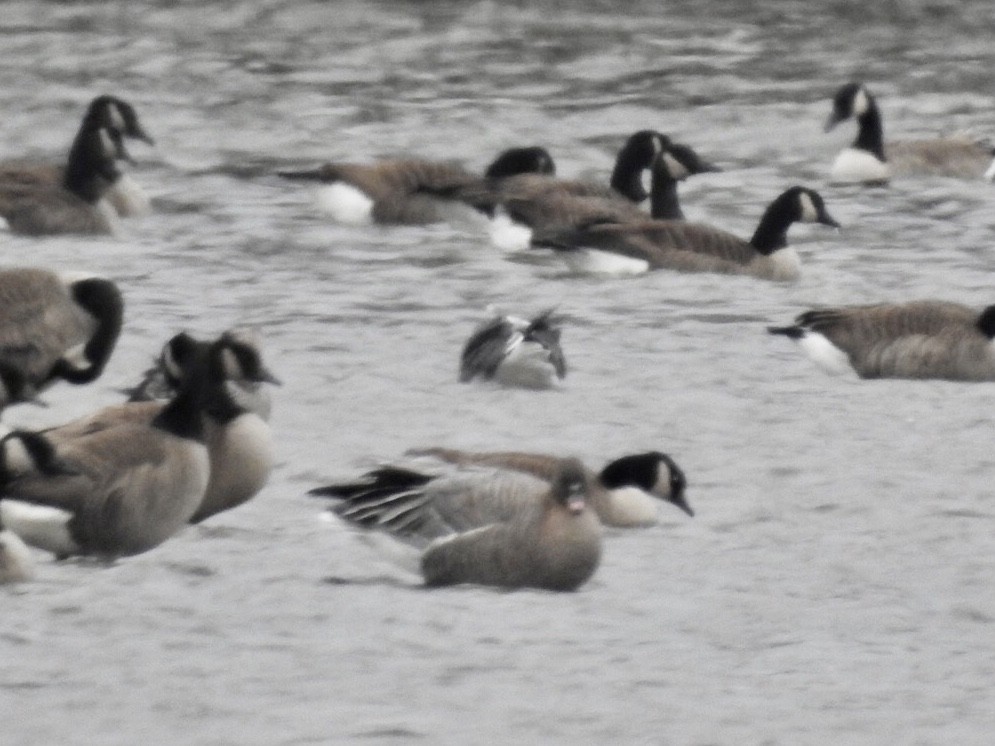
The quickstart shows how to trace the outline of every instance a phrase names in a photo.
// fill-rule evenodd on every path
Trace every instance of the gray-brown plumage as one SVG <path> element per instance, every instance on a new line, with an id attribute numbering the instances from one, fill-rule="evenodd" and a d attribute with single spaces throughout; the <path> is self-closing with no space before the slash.
<path id="1" fill-rule="evenodd" d="M 102 95 L 93 99 L 87 109 L 70 150 L 68 160 L 72 160 L 74 151 L 85 146 L 85 141 L 90 132 L 102 128 L 112 133 L 116 142 L 116 160 L 132 162 L 121 138 L 138 139 L 151 145 L 155 142 L 144 129 L 133 107 L 122 99 L 107 95 Z M 0 162 L 0 190 L 16 186 L 32 188 L 56 188 L 62 184 L 66 175 L 66 165 L 44 164 L 16 161 Z M 137 185 L 123 172 L 117 171 L 107 186 L 105 197 L 119 215 L 125 216 L 146 213 L 149 208 L 148 199 Z"/>
<path id="2" fill-rule="evenodd" d="M 120 135 L 106 128 L 99 127 L 81 131 L 73 145 L 62 180 L 59 184 L 26 184 L 16 181 L 0 184 L 0 217 L 4 218 L 13 233 L 36 236 L 58 234 L 106 234 L 115 232 L 116 216 L 113 209 L 103 198 L 110 187 L 121 176 L 115 162 L 120 152 Z"/>
<path id="3" fill-rule="evenodd" d="M 328 188 L 321 198 L 322 203 L 336 221 L 348 224 L 423 224 L 443 221 L 446 216 L 446 205 L 455 203 L 458 192 L 469 185 L 480 181 L 481 177 L 454 163 L 414 159 L 380 161 L 372 164 L 328 163 L 313 170 L 279 172 L 284 178 L 319 182 Z M 554 167 L 552 159 L 542 147 L 514 148 L 504 152 L 487 168 L 491 179 L 499 180 L 511 174 L 528 172 L 551 173 Z"/>
<path id="4" fill-rule="evenodd" d="M 574 231 L 543 233 L 533 238 L 534 245 L 556 249 L 577 271 L 595 271 L 592 266 L 605 255 L 618 257 L 643 264 L 642 269 L 670 269 L 686 271 L 703 271 L 750 275 L 765 279 L 786 281 L 797 279 L 800 273 L 800 264 L 797 255 L 787 244 L 787 229 L 795 222 L 816 222 L 838 228 L 838 223 L 828 214 L 821 196 L 813 190 L 796 186 L 785 191 L 769 205 L 751 239 L 747 240 L 707 225 L 677 221 L 648 221 L 619 224 L 596 225 Z"/>
<path id="5" fill-rule="evenodd" d="M 672 142 L 658 133 L 651 133 L 657 137 L 659 149 L 645 167 L 651 174 L 649 198 L 650 208 L 648 215 L 637 198 L 646 193 L 623 192 L 616 188 L 579 182 L 559 181 L 537 177 L 513 177 L 503 181 L 498 189 L 498 198 L 507 213 L 514 220 L 541 232 L 581 228 L 597 224 L 642 221 L 648 218 L 662 220 L 683 220 L 684 216 L 679 204 L 677 184 L 691 175 L 720 170 L 699 157 L 691 147 Z M 643 166 L 643 161 L 632 161 L 632 166 Z M 652 153 L 654 149 L 646 146 L 645 153 Z"/>
<path id="6" fill-rule="evenodd" d="M 798 316 L 793 326 L 768 328 L 771 333 L 784 335 L 799 342 L 816 362 L 834 372 L 850 366 L 861 378 L 886 378 L 939 379 L 966 381 L 995 381 L 995 306 L 989 306 L 981 312 L 961 304 L 943 301 L 924 300 L 900 304 L 883 304 L 811 310 Z"/>
<path id="7" fill-rule="evenodd" d="M 588 500 L 603 525 L 615 527 L 641 527 L 657 523 L 657 507 L 660 501 L 669 502 L 691 516 L 695 514 L 685 498 L 686 477 L 678 465 L 668 456 L 659 451 L 628 455 L 611 461 L 598 473 L 585 468 L 588 485 Z M 484 466 L 526 473 L 546 481 L 551 480 L 564 461 L 563 457 L 546 454 L 510 451 L 504 452 L 478 452 L 434 447 L 408 451 L 411 456 L 430 456 L 452 464 Z"/>
<path id="8" fill-rule="evenodd" d="M 359 482 L 321 488 L 311 493 L 342 499 L 334 511 L 346 520 L 368 528 L 376 528 L 425 546 L 420 565 L 427 586 L 473 583 L 506 587 L 535 587 L 553 590 L 573 590 L 586 581 L 597 568 L 601 553 L 601 525 L 586 504 L 587 483 L 583 466 L 577 460 L 564 460 L 549 482 L 512 472 L 484 470 L 438 477 L 403 469 L 387 468 L 372 472 Z"/>
<path id="9" fill-rule="evenodd" d="M 214 349 L 220 346 L 221 368 L 214 375 L 206 395 L 208 399 L 202 418 L 204 434 L 210 460 L 210 479 L 201 502 L 189 521 L 197 523 L 218 513 L 241 505 L 256 495 L 268 480 L 274 461 L 272 434 L 266 419 L 254 407 L 265 401 L 265 415 L 269 414 L 268 399 L 257 391 L 263 383 L 279 383 L 263 364 L 257 340 L 240 331 L 229 331 L 213 343 L 199 341 L 184 333 L 176 335 L 165 345 L 161 358 L 166 360 L 174 388 L 181 389 L 187 378 L 203 366 Z M 160 401 L 135 401 L 105 408 L 94 414 L 43 432 L 52 443 L 71 442 L 79 437 L 124 424 L 150 425 L 167 405 Z"/>
<path id="10" fill-rule="evenodd" d="M 22 379 L 23 389 L 20 396 L 6 396 L 7 401 L 0 401 L 0 408 L 14 402 L 32 399 L 37 393 L 59 379 L 78 384 L 91 382 L 100 376 L 116 344 L 123 322 L 123 302 L 120 291 L 113 282 L 104 278 L 69 273 L 62 275 L 45 269 L 18 268 L 0 271 L 0 371 L 8 371 Z"/>
<path id="11" fill-rule="evenodd" d="M 841 183 L 854 182 L 881 183 L 896 175 L 945 176 L 968 179 L 992 178 L 995 174 L 993 159 L 995 151 L 990 143 L 981 142 L 965 136 L 884 142 L 882 116 L 875 98 L 863 83 L 851 82 L 838 89 L 833 100 L 833 108 L 825 126 L 827 132 L 839 123 L 852 118 L 856 120 L 858 128 L 857 135 L 852 145 L 839 154 L 832 167 L 830 177 L 832 181 Z"/>

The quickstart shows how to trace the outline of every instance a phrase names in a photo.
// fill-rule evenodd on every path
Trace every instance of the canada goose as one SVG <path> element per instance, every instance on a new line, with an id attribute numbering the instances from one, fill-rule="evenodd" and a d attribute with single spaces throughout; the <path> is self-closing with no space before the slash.
<path id="1" fill-rule="evenodd" d="M 587 485 L 583 466 L 573 458 L 562 461 L 549 483 L 509 471 L 483 472 L 435 477 L 404 469 L 388 468 L 369 473 L 360 482 L 311 490 L 315 494 L 343 499 L 333 510 L 346 521 L 368 528 L 380 529 L 424 547 L 420 567 L 427 586 L 473 583 L 511 588 L 532 587 L 563 591 L 574 590 L 591 577 L 599 564 L 601 552 L 601 526 L 586 502 Z"/>
<path id="2" fill-rule="evenodd" d="M 881 114 L 875 99 L 862 82 L 851 82 L 838 89 L 833 100 L 833 109 L 825 125 L 827 133 L 840 122 L 855 117 L 859 131 L 853 144 L 838 155 L 830 170 L 830 181 L 837 183 L 885 183 L 894 175 L 933 175 L 966 178 L 985 178 L 990 180 L 995 174 L 994 150 L 991 146 L 963 137 L 938 138 L 884 143 Z"/>
<path id="3" fill-rule="evenodd" d="M 58 234 L 103 234 L 114 233 L 116 229 L 116 215 L 112 207 L 103 198 L 109 187 L 121 175 L 115 163 L 121 148 L 119 134 L 104 127 L 82 130 L 73 145 L 61 184 L 23 184 L 16 181 L 0 184 L 0 213 L 13 233 L 36 236 Z"/>
<path id="4" fill-rule="evenodd" d="M 475 379 L 494 380 L 504 385 L 538 389 L 553 387 L 556 378 L 563 379 L 566 374 L 566 362 L 559 342 L 561 330 L 551 308 L 530 320 L 509 316 L 496 316 L 477 327 L 465 345 L 461 354 L 459 382 L 469 382 Z"/>
<path id="5" fill-rule="evenodd" d="M 205 356 L 210 346 L 210 342 L 198 340 L 182 331 L 167 342 L 151 367 L 142 374 L 142 379 L 135 385 L 122 390 L 128 402 L 167 401 L 176 394 L 182 382 L 185 371 L 194 359 Z M 270 419 L 272 404 L 268 391 L 260 385 L 260 381 L 243 378 L 225 383 L 229 395 L 235 399 L 240 407 L 253 412 L 266 421 Z M 226 332 L 229 337 L 247 345 L 260 355 L 260 344 L 256 334 L 250 330 L 236 328 Z M 269 378 L 264 381 L 274 383 Z"/>
<path id="6" fill-rule="evenodd" d="M 27 547 L 21 539 L 11 531 L 0 528 L 0 585 L 26 581 L 31 579 L 34 575 L 30 553 Z"/>
<path id="7" fill-rule="evenodd" d="M 230 330 L 211 343 L 201 342 L 185 333 L 176 334 L 164 347 L 162 355 L 180 391 L 189 377 L 210 361 L 210 356 L 220 357 L 221 365 L 207 385 L 202 416 L 204 437 L 210 461 L 210 478 L 202 500 L 189 521 L 197 523 L 219 512 L 237 507 L 255 496 L 267 482 L 274 462 L 272 436 L 267 420 L 270 400 L 257 392 L 263 382 L 280 384 L 264 365 L 256 339 L 240 331 Z M 135 401 L 104 408 L 96 413 L 61 426 L 42 431 L 43 435 L 57 446 L 100 430 L 127 424 L 149 426 L 168 405 L 160 401 Z M 265 403 L 262 415 L 258 410 L 261 402 Z"/>
<path id="8" fill-rule="evenodd" d="M 73 152 L 84 146 L 89 132 L 103 128 L 115 134 L 117 147 L 116 159 L 124 161 L 133 162 L 120 138 L 133 138 L 154 146 L 154 141 L 142 126 L 135 110 L 131 105 L 119 98 L 103 94 L 92 100 L 86 111 L 70 151 L 69 161 L 73 159 Z M 0 163 L 0 185 L 10 186 L 17 185 L 35 187 L 41 186 L 56 187 L 63 183 L 65 176 L 65 166 L 31 164 L 16 162 Z M 105 197 L 119 215 L 125 216 L 144 214 L 150 211 L 149 200 L 139 185 L 125 173 L 119 171 L 111 178 Z"/>
<path id="9" fill-rule="evenodd" d="M 385 160 L 372 164 L 328 163 L 311 170 L 277 172 L 283 178 L 321 182 L 325 186 L 320 197 L 323 205 L 337 222 L 354 225 L 383 224 L 425 224 L 445 220 L 444 203 L 456 204 L 455 195 L 460 188 L 479 181 L 481 177 L 453 163 L 411 159 L 407 160 Z M 496 179 L 523 172 L 554 173 L 553 160 L 545 149 L 536 147 L 510 149 L 500 154 L 486 171 Z"/>
<path id="10" fill-rule="evenodd" d="M 457 198 L 491 217 L 489 229 L 491 241 L 497 247 L 507 251 L 520 251 L 529 247 L 533 230 L 565 229 L 593 222 L 612 222 L 645 218 L 647 214 L 638 206 L 649 197 L 662 209 L 666 209 L 666 201 L 655 195 L 668 187 L 663 183 L 668 177 L 662 174 L 658 185 L 654 164 L 659 155 L 671 144 L 669 138 L 656 131 L 642 130 L 630 136 L 619 151 L 610 181 L 606 184 L 580 180 L 565 180 L 542 174 L 527 173 L 498 180 L 486 179 L 468 183 L 458 190 Z M 651 171 L 651 192 L 647 192 L 643 184 L 643 173 Z M 694 155 L 697 163 L 704 168 L 713 169 Z"/>
<path id="11" fill-rule="evenodd" d="M 992 343 L 995 332 L 995 304 L 980 312 L 958 303 L 932 300 L 924 300 L 899 304 L 883 304 L 810 310 L 798 316 L 793 326 L 767 328 L 770 333 L 786 336 L 797 341 L 815 362 L 831 372 L 853 370 L 862 378 L 942 379 L 964 381 L 995 381 L 995 350 Z"/>
<path id="12" fill-rule="evenodd" d="M 252 364 L 252 356 L 223 334 L 185 376 L 179 393 L 164 407 L 149 402 L 113 406 L 70 424 L 36 433 L 16 430 L 0 440 L 0 523 L 34 545 L 62 557 L 80 553 L 112 557 L 138 554 L 159 545 L 195 516 L 202 506 L 212 473 L 205 422 L 209 413 L 230 406 L 223 396 L 226 381 L 252 375 L 244 367 Z M 134 415 L 134 409 L 153 410 L 150 420 Z"/>
<path id="13" fill-rule="evenodd" d="M 0 271 L 0 377 L 4 380 L 8 402 L 32 400 L 36 393 L 60 378 L 74 384 L 88 383 L 100 376 L 113 351 L 120 333 L 123 319 L 123 299 L 115 283 L 104 278 L 77 273 L 59 274 L 45 269 L 16 268 Z"/>
<path id="14" fill-rule="evenodd" d="M 604 525 L 615 527 L 641 527 L 655 524 L 657 520 L 657 507 L 660 500 L 671 503 L 693 518 L 694 512 L 685 498 L 686 480 L 683 470 L 668 456 L 658 451 L 629 455 L 610 461 L 599 474 L 586 469 L 589 503 Z M 526 452 L 477 452 L 440 448 L 424 448 L 408 451 L 410 456 L 428 456 L 457 465 L 477 465 L 522 472 L 544 480 L 550 480 L 563 461 L 562 457 Z"/>
<path id="15" fill-rule="evenodd" d="M 638 223 L 595 225 L 585 229 L 537 236 L 535 245 L 555 249 L 575 271 L 614 274 L 632 274 L 654 269 L 669 269 L 697 272 L 702 271 L 750 275 L 763 279 L 789 281 L 797 279 L 801 273 L 798 254 L 787 243 L 787 230 L 793 222 L 815 222 L 834 227 L 840 226 L 829 214 L 820 195 L 813 190 L 796 186 L 785 191 L 769 205 L 750 241 L 706 225 L 676 221 L 646 221 Z"/>
<path id="16" fill-rule="evenodd" d="M 506 250 L 523 250 L 529 246 L 533 232 L 544 233 L 582 228 L 597 224 L 635 222 L 648 219 L 684 220 L 677 194 L 677 183 L 690 175 L 721 170 L 704 160 L 690 147 L 664 139 L 650 166 L 650 215 L 637 204 L 616 190 L 608 191 L 580 182 L 557 182 L 549 179 L 548 188 L 542 190 L 539 178 L 518 177 L 505 180 L 497 199 L 504 214 L 517 228 L 508 229 L 499 221 L 504 217 L 500 214 L 491 229 L 492 242 Z M 515 190 L 515 182 L 522 182 L 526 188 Z M 590 193 L 583 191 L 589 185 Z"/>

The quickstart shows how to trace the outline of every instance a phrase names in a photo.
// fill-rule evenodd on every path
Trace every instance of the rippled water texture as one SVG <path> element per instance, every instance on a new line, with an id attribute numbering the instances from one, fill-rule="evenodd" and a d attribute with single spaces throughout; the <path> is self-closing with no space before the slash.
<path id="1" fill-rule="evenodd" d="M 105 567 L 38 557 L 38 581 L 0 592 L 0 741 L 14 744 L 95 743 L 287 744 L 421 740 L 427 743 L 987 743 L 995 729 L 995 634 L 992 386 L 936 382 L 865 381 L 824 375 L 786 341 L 763 332 L 811 305 L 941 296 L 981 306 L 992 303 L 993 186 L 939 178 L 903 180 L 886 189 L 830 188 L 824 178 L 834 154 L 853 136 L 852 124 L 822 133 L 834 89 L 848 78 L 864 78 L 879 97 L 888 137 L 963 131 L 993 135 L 991 2 L 565 2 L 560 4 L 277 2 L 4 4 L 0 30 L 0 157 L 61 158 L 90 97 L 108 91 L 133 102 L 158 146 L 133 146 L 134 175 L 154 198 L 156 215 L 127 223 L 121 239 L 3 237 L 4 264 L 89 269 L 118 279 L 128 301 L 125 332 L 104 377 L 88 390 L 53 389 L 49 409 L 11 409 L 7 424 L 53 424 L 111 402 L 175 330 L 209 335 L 238 322 L 260 327 L 273 370 L 286 382 L 274 401 L 280 465 L 256 501 L 186 531 L 155 551 Z M 687 215 L 748 236 L 767 202 L 794 182 L 817 187 L 844 230 L 795 227 L 790 236 L 805 263 L 800 283 L 783 287 L 742 278 L 664 273 L 617 281 L 571 276 L 550 259 L 503 257 L 474 225 L 395 229 L 335 227 L 317 212 L 309 189 L 271 176 L 276 168 L 402 154 L 458 159 L 478 169 L 504 146 L 544 143 L 564 174 L 604 178 L 625 135 L 649 126 L 668 133 L 726 169 L 688 182 L 681 193 Z M 654 448 L 670 453 L 687 471 L 694 520 L 671 508 L 654 529 L 610 534 L 598 575 L 576 594 L 421 589 L 358 535 L 326 518 L 304 490 L 419 444 L 573 452 L 594 465 L 627 452 Z M 562 340 L 571 371 L 560 392 L 509 391 L 456 384 L 459 348 L 491 304 L 524 314 L 555 306 L 568 317 Z"/>

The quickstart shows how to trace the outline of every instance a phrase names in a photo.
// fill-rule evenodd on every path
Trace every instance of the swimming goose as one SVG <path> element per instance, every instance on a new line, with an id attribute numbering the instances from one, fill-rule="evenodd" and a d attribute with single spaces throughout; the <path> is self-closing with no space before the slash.
<path id="1" fill-rule="evenodd" d="M 499 216 L 491 230 L 492 241 L 501 248 L 521 250 L 526 249 L 534 232 L 544 233 L 582 228 L 596 224 L 634 222 L 652 219 L 684 220 L 677 194 L 677 183 L 694 174 L 719 171 L 718 167 L 706 162 L 691 147 L 663 140 L 662 148 L 654 157 L 651 166 L 650 211 L 649 215 L 635 202 L 615 191 L 608 192 L 592 187 L 592 193 L 584 193 L 584 182 L 563 182 L 563 188 L 555 188 L 555 181 L 545 191 L 533 182 L 530 188 L 516 190 L 512 188 L 516 181 L 524 181 L 524 177 L 508 178 L 500 190 L 499 204 L 504 214 L 521 233 L 506 233 Z"/>
<path id="2" fill-rule="evenodd" d="M 990 180 L 995 176 L 995 151 L 991 146 L 963 137 L 938 138 L 884 143 L 881 114 L 875 99 L 863 83 L 851 82 L 841 87 L 834 96 L 833 109 L 825 125 L 827 133 L 840 122 L 853 118 L 857 120 L 858 132 L 854 143 L 838 155 L 830 171 L 830 180 L 835 183 L 885 183 L 894 175 L 934 175 L 964 178 L 984 178 Z"/>
<path id="3" fill-rule="evenodd" d="M 0 374 L 8 396 L 0 398 L 0 405 L 33 399 L 38 392 L 60 379 L 75 384 L 89 383 L 100 376 L 113 351 L 122 327 L 123 303 L 121 294 L 115 283 L 108 279 L 77 273 L 60 274 L 46 269 L 17 268 L 0 271 Z"/>
<path id="4" fill-rule="evenodd" d="M 478 326 L 466 343 L 461 354 L 459 382 L 469 382 L 475 379 L 493 380 L 504 385 L 538 389 L 549 388 L 566 375 L 566 362 L 559 342 L 561 331 L 551 308 L 530 320 L 509 316 L 497 316 Z"/>
<path id="5" fill-rule="evenodd" d="M 115 162 L 121 150 L 120 135 L 110 129 L 99 127 L 81 131 L 74 143 L 61 184 L 26 184 L 15 181 L 0 184 L 0 215 L 13 233 L 36 236 L 59 234 L 106 234 L 115 232 L 116 214 L 104 197 L 110 185 L 121 176 Z"/>
<path id="6" fill-rule="evenodd" d="M 995 304 L 981 311 L 956 303 L 932 300 L 922 300 L 899 304 L 883 304 L 810 310 L 798 316 L 793 326 L 769 327 L 768 331 L 797 341 L 818 365 L 832 372 L 853 370 L 862 378 L 944 379 L 962 381 L 995 381 L 995 350 L 992 345 L 995 334 Z"/>
<path id="7" fill-rule="evenodd" d="M 834 227 L 840 226 L 829 214 L 820 195 L 813 190 L 796 186 L 785 191 L 769 205 L 750 241 L 706 225 L 676 221 L 647 221 L 636 223 L 598 225 L 567 232 L 538 235 L 534 241 L 537 246 L 551 248 L 558 252 L 575 271 L 614 274 L 634 274 L 653 269 L 669 269 L 697 272 L 702 271 L 749 275 L 764 279 L 782 281 L 796 280 L 801 275 L 798 254 L 787 243 L 787 230 L 793 222 L 815 222 Z"/>
<path id="8" fill-rule="evenodd" d="M 203 408 L 203 431 L 211 465 L 210 479 L 202 499 L 189 521 L 197 523 L 217 513 L 237 507 L 255 496 L 267 482 L 274 463 L 272 436 L 268 423 L 269 399 L 258 392 L 262 383 L 280 384 L 263 363 L 257 339 L 242 331 L 230 330 L 211 343 L 201 342 L 184 333 L 177 334 L 165 345 L 162 355 L 177 387 L 181 390 L 188 378 L 210 361 L 212 355 L 219 359 L 206 390 L 206 403 Z M 57 446 L 87 434 L 124 424 L 149 426 L 168 405 L 160 401 L 135 401 L 105 408 L 94 414 L 41 433 Z"/>
<path id="9" fill-rule="evenodd" d="M 311 494 L 335 497 L 343 501 L 333 509 L 342 519 L 364 527 L 385 531 L 423 547 L 421 570 L 427 586 L 472 583 L 510 588 L 531 587 L 562 591 L 574 590 L 592 576 L 601 559 L 601 525 L 586 503 L 587 484 L 583 465 L 571 458 L 563 461 L 549 482 L 507 471 L 466 473 L 437 477 L 390 467 L 366 475 L 360 482 L 311 490 Z"/>
<path id="10" fill-rule="evenodd" d="M 618 153 L 610 182 L 605 184 L 579 180 L 565 180 L 542 174 L 528 173 L 499 180 L 485 179 L 469 183 L 458 190 L 457 197 L 492 218 L 489 230 L 492 243 L 505 251 L 520 251 L 529 247 L 533 230 L 543 229 L 563 229 L 587 223 L 638 219 L 647 216 L 638 206 L 649 197 L 667 189 L 664 175 L 658 185 L 654 167 L 657 158 L 670 144 L 669 138 L 656 131 L 644 130 L 631 135 Z M 642 179 L 645 171 L 651 171 L 651 193 L 646 192 Z M 653 197 L 654 204 L 666 209 L 665 198 Z M 708 170 L 712 169 L 688 149 L 702 168 Z"/>
<path id="11" fill-rule="evenodd" d="M 479 182 L 481 177 L 454 163 L 413 160 L 385 160 L 372 164 L 328 163 L 311 170 L 278 172 L 283 178 L 321 182 L 325 185 L 320 196 L 321 203 L 337 222 L 354 225 L 383 224 L 426 224 L 445 220 L 447 206 L 456 205 L 455 193 L 467 184 Z M 545 149 L 537 147 L 511 149 L 500 154 L 487 170 L 493 179 L 498 179 L 522 172 L 552 173 L 554 169 L 552 158 Z"/>
<path id="12" fill-rule="evenodd" d="M 33 577 L 33 571 L 32 562 L 29 550 L 22 540 L 17 535 L 10 531 L 0 529 L 0 585 L 26 581 Z"/>
<path id="13" fill-rule="evenodd" d="M 102 128 L 116 134 L 117 143 L 116 159 L 131 163 L 132 159 L 125 149 L 121 138 L 133 138 L 154 146 L 154 141 L 142 126 L 133 107 L 122 99 L 107 95 L 102 95 L 93 99 L 87 109 L 71 148 L 69 160 L 73 160 L 73 153 L 84 146 L 89 132 Z M 14 162 L 0 163 L 0 185 L 43 186 L 56 187 L 63 183 L 65 175 L 65 166 L 43 165 Z M 145 214 L 150 210 L 149 200 L 140 186 L 125 173 L 118 171 L 109 184 L 105 197 L 118 214 L 122 216 Z"/>
<path id="14" fill-rule="evenodd" d="M 658 518 L 657 509 L 660 500 L 671 503 L 693 518 L 694 512 L 685 498 L 686 480 L 683 470 L 668 456 L 658 451 L 628 455 L 611 461 L 598 474 L 586 468 L 589 502 L 603 524 L 614 527 L 641 527 L 655 524 Z M 424 448 L 408 451 L 409 456 L 427 456 L 458 465 L 477 465 L 522 472 L 547 481 L 552 478 L 564 458 L 550 455 L 522 452 L 478 452 L 441 448 Z"/>

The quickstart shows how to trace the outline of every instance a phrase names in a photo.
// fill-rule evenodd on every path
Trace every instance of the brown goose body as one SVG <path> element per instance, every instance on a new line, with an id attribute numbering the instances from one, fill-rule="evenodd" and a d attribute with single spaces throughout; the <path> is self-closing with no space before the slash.
<path id="1" fill-rule="evenodd" d="M 87 383 L 97 378 L 102 372 L 116 344 L 123 322 L 123 300 L 116 285 L 107 279 L 69 273 L 61 275 L 48 270 L 33 268 L 15 268 L 0 271 L 0 364 L 22 378 L 29 392 L 37 392 L 60 378 L 73 383 Z"/>
<path id="2" fill-rule="evenodd" d="M 995 348 L 991 342 L 995 330 L 995 306 L 981 312 L 961 304 L 943 301 L 925 300 L 899 304 L 883 304 L 812 310 L 800 315 L 792 327 L 771 327 L 772 333 L 785 335 L 802 343 L 816 361 L 832 369 L 831 361 L 826 362 L 824 347 L 820 348 L 821 340 L 826 340 L 861 378 L 887 378 L 940 379 L 966 381 L 995 381 Z"/>

